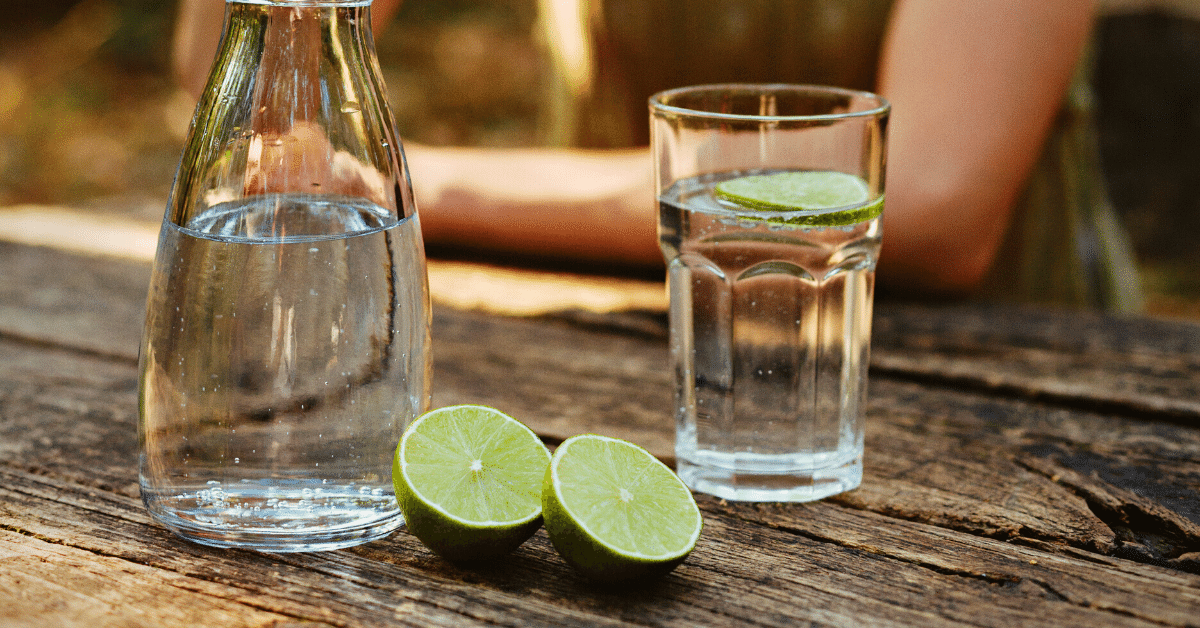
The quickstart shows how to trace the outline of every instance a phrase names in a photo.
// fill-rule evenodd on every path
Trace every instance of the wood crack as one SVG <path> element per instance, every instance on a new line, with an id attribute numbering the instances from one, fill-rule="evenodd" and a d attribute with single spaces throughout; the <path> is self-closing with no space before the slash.
<path id="1" fill-rule="evenodd" d="M 753 525 L 762 525 L 820 543 L 825 543 L 852 550 L 864 552 L 913 565 L 943 575 L 972 579 L 996 586 L 1011 586 L 1021 581 L 1023 577 L 1012 575 L 981 572 L 951 568 L 887 552 L 876 546 L 841 540 L 796 527 L 746 516 L 735 509 L 720 509 L 720 513 Z"/>
<path id="2" fill-rule="evenodd" d="M 1189 408 L 1161 407 L 1152 406 L 1137 399 L 1109 399 L 1055 391 L 1030 385 L 1025 383 L 996 381 L 972 374 L 944 374 L 883 364 L 881 360 L 873 360 L 870 367 L 870 377 L 886 378 L 898 381 L 975 393 L 997 398 L 1010 399 L 1016 398 L 1045 404 L 1068 410 L 1116 415 L 1144 421 L 1154 421 L 1189 427 L 1200 427 L 1200 417 Z"/>
<path id="3" fill-rule="evenodd" d="M 1036 578 L 1027 578 L 1024 580 L 1039 588 L 1049 598 L 1058 601 L 1069 603 L 1071 602 L 1070 598 L 1065 595 L 1048 582 L 1044 580 Z"/>
<path id="4" fill-rule="evenodd" d="M 136 367 L 139 361 L 137 357 L 131 357 L 126 354 L 85 347 L 78 345 L 61 343 L 0 329 L 0 339 L 14 344 L 23 345 L 30 348 L 43 349 L 93 358 L 129 365 Z"/>
<path id="5" fill-rule="evenodd" d="M 1054 460 L 1029 456 L 1018 456 L 1013 462 L 1031 471 L 1042 475 L 1070 490 L 1083 499 L 1091 511 L 1117 535 L 1116 543 L 1105 554 L 1146 564 L 1200 574 L 1200 526 L 1150 500 L 1129 491 L 1104 482 L 1095 471 L 1089 476 L 1066 467 Z"/>

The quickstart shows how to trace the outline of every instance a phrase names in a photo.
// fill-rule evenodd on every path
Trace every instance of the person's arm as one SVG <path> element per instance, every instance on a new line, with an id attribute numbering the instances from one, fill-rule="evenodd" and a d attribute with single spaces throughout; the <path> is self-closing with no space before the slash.
<path id="1" fill-rule="evenodd" d="M 1015 206 L 1045 141 L 1088 37 L 1094 8 L 1092 0 L 897 0 L 881 59 L 879 90 L 894 105 L 890 125 L 883 254 L 879 266 L 880 280 L 895 290 L 964 293 L 979 286 L 995 259 Z"/>
<path id="2" fill-rule="evenodd" d="M 635 266 L 663 265 L 656 234 L 657 225 L 650 156 L 648 149 L 608 150 L 441 148 L 404 144 L 426 241 L 434 243 Z"/>

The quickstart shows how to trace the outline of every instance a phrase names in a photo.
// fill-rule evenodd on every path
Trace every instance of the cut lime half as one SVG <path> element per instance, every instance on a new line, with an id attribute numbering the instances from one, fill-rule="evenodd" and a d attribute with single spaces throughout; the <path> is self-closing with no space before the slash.
<path id="1" fill-rule="evenodd" d="M 520 422 L 495 409 L 476 405 L 459 405 L 432 410 L 415 420 L 405 431 L 397 447 L 393 463 L 393 479 L 398 501 L 409 531 L 434 552 L 450 560 L 460 562 L 488 560 L 512 551 L 535 532 L 541 523 L 541 486 L 551 455 L 535 433 Z"/>
<path id="2" fill-rule="evenodd" d="M 746 176 L 723 181 L 715 186 L 715 195 L 718 199 L 750 210 L 768 212 L 801 212 L 778 218 L 772 217 L 767 221 L 809 227 L 846 226 L 872 219 L 880 215 L 884 207 L 883 195 L 870 201 L 870 188 L 864 180 L 854 175 L 833 171 L 789 171 Z"/>
<path id="3" fill-rule="evenodd" d="M 690 491 L 669 468 L 642 448 L 623 440 L 597 435 L 586 434 L 569 438 L 557 448 L 545 476 L 543 491 L 543 507 L 546 528 L 552 543 L 563 559 L 590 579 L 602 582 L 617 582 L 641 579 L 665 574 L 682 562 L 694 548 L 702 528 L 702 518 Z"/>

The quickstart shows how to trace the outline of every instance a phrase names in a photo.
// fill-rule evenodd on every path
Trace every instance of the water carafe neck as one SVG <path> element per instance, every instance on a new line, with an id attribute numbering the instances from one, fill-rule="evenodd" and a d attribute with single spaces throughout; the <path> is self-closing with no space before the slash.
<path id="1" fill-rule="evenodd" d="M 223 39 L 195 116 L 173 191 L 168 218 L 180 226 L 218 204 L 272 195 L 340 197 L 369 202 L 404 218 L 414 212 L 406 170 L 380 74 L 370 27 L 370 1 L 308 0 L 228 1 Z"/>

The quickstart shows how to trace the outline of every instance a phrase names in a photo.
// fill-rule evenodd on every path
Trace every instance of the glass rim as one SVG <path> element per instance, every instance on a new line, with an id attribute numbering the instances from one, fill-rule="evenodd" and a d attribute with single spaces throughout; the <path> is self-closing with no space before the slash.
<path id="1" fill-rule="evenodd" d="M 891 103 L 885 98 L 872 92 L 824 85 L 780 83 L 714 83 L 673 88 L 655 93 L 649 99 L 650 108 L 653 114 L 666 113 L 708 119 L 738 121 L 828 121 L 855 118 L 877 117 L 890 113 Z M 875 102 L 875 106 L 860 110 L 822 114 L 773 115 L 763 114 L 740 114 L 693 109 L 664 102 L 675 96 L 692 93 L 733 93 L 737 92 L 752 94 L 783 93 L 801 94 L 806 93 L 864 98 Z"/>

